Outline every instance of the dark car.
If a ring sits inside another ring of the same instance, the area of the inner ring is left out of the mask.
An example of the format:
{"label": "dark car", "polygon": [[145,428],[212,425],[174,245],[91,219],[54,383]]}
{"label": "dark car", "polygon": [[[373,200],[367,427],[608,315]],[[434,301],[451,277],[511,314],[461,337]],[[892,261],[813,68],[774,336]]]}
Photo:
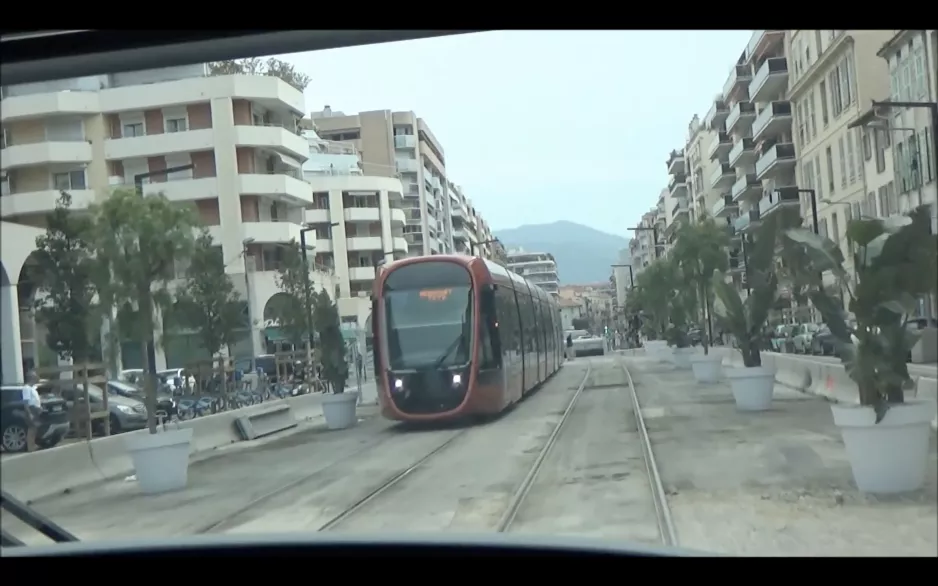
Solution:
{"label": "dark car", "polygon": [[[107,381],[107,390],[109,394],[139,400],[145,404],[145,394],[144,390],[134,385],[118,381]],[[172,395],[164,392],[159,392],[157,396],[157,410],[165,412],[168,419],[177,414],[177,403]]]}
{"label": "dark car", "polygon": [[[0,418],[0,435],[3,451],[10,453],[26,451],[27,416],[24,402],[22,398],[23,385],[5,385],[0,388],[0,398],[2,398],[2,418]],[[66,401],[52,394],[41,395],[42,409],[40,424],[36,436],[36,443],[39,448],[50,448],[58,444],[66,435],[69,429],[69,421]]]}
{"label": "dark car", "polygon": [[819,329],[815,334],[811,341],[811,354],[827,356],[836,354],[835,343],[835,339],[827,325],[821,325]]}

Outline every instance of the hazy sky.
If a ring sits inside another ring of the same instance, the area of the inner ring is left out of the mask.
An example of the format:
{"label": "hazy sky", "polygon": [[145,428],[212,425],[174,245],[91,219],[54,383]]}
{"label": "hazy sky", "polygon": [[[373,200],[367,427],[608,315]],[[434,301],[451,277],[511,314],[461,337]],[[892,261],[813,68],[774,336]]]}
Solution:
{"label": "hazy sky", "polygon": [[313,79],[306,91],[307,111],[320,110],[326,105],[349,114],[372,109],[411,110],[425,120],[444,147],[448,176],[462,187],[494,230],[565,219],[623,236],[654,203],[667,182],[666,159],[671,149],[683,146],[692,115],[704,116],[729,75],[730,68],[744,48],[753,31],[503,31],[281,56]]}

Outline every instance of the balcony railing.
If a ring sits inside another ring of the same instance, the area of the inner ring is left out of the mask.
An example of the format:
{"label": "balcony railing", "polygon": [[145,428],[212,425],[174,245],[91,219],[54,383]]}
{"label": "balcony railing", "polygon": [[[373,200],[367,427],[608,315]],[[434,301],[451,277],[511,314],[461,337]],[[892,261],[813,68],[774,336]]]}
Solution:
{"label": "balcony railing", "polygon": [[754,145],[753,140],[747,137],[737,140],[734,144],[728,155],[728,160],[731,165],[735,165],[746,151],[753,151]]}
{"label": "balcony railing", "polygon": [[747,213],[741,214],[734,222],[734,227],[737,232],[744,232],[757,226],[761,218],[759,209],[750,209]]}
{"label": "balcony railing", "polygon": [[787,59],[784,57],[769,58],[765,61],[756,73],[748,89],[750,100],[754,102],[759,102],[764,101],[768,96],[762,90],[768,88],[767,84],[773,77],[776,81],[772,84],[772,89],[781,89],[782,82],[786,82],[788,77],[788,70]]}
{"label": "balcony railing", "polygon": [[746,65],[735,65],[731,71],[728,79],[723,88],[723,95],[727,97],[731,96],[738,83],[742,85],[748,84],[752,77],[750,68]]}
{"label": "balcony railing", "polygon": [[780,161],[789,161],[793,162],[795,159],[795,148],[793,144],[789,143],[781,143],[773,146],[760,157],[755,166],[756,175],[760,178],[769,170],[771,166]]}
{"label": "balcony railing", "polygon": [[719,217],[726,213],[736,209],[738,207],[731,196],[723,196],[717,201],[711,209],[711,215],[714,217]]}
{"label": "balcony railing", "polygon": [[790,119],[792,114],[791,103],[787,101],[775,101],[763,108],[754,121],[752,127],[752,133],[754,138],[758,138],[772,121],[777,118],[786,118]]}
{"label": "balcony railing", "polygon": [[727,118],[725,123],[727,131],[733,131],[737,123],[742,119],[749,119],[755,116],[755,107],[751,102],[745,101],[738,101],[731,110]]}

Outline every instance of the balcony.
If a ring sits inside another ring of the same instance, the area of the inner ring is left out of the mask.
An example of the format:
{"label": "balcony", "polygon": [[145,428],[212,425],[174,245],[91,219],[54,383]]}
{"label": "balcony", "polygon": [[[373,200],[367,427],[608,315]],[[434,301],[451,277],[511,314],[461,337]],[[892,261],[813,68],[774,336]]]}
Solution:
{"label": "balcony", "polygon": [[738,207],[734,200],[731,196],[722,196],[711,209],[711,215],[715,218],[729,217],[733,213],[737,211]]}
{"label": "balcony", "polygon": [[750,102],[766,102],[783,93],[787,88],[789,76],[787,61],[786,57],[774,57],[766,60],[753,77],[748,90]]}
{"label": "balcony", "polygon": [[740,233],[744,233],[758,227],[761,219],[760,212],[758,209],[750,209],[749,211],[740,215],[734,222],[733,226],[736,232]]}
{"label": "balcony", "polygon": [[368,222],[368,223],[380,221],[380,211],[378,207],[370,208],[363,208],[355,207],[353,208],[346,208],[344,211],[344,218],[346,222],[355,223]]}
{"label": "balcony", "polygon": [[[414,159],[397,159],[395,162],[395,166],[398,173],[417,173],[418,169],[418,162]],[[412,184],[415,186],[417,184]]]}
{"label": "balcony", "polygon": [[[245,126],[235,125],[234,130],[235,145],[269,149],[295,158],[302,162],[308,160],[310,153],[310,147],[307,139],[278,125],[263,126],[259,125],[251,126]],[[189,151],[198,150],[190,147]],[[172,133],[176,134],[188,134],[186,133]],[[214,148],[214,143],[209,148]],[[207,132],[212,133],[212,129]]]}
{"label": "balcony", "polygon": [[390,210],[390,221],[393,223],[403,224],[405,221],[405,213],[403,209],[391,207]]}
{"label": "balcony", "polygon": [[792,117],[791,104],[787,101],[775,101],[764,107],[753,122],[752,132],[754,141],[758,141],[777,136],[791,129]]}
{"label": "balcony", "polygon": [[[735,97],[737,93],[746,90],[751,82],[752,76],[749,66],[743,65],[735,65],[732,69],[723,89],[723,95],[726,100],[731,100]],[[747,94],[741,94],[744,96]]]}
{"label": "balcony", "polygon": [[403,237],[393,237],[392,242],[392,247],[393,251],[400,252],[407,252],[409,247],[408,241]]}
{"label": "balcony", "polygon": [[680,198],[675,204],[671,211],[671,215],[672,221],[675,221],[682,217],[686,219],[689,215],[689,206],[686,200]]}
{"label": "balcony", "polygon": [[795,153],[795,146],[791,143],[781,143],[773,146],[763,154],[757,161],[755,165],[756,176],[760,181],[767,178],[773,177],[782,172],[790,171],[794,166],[796,162]]}
{"label": "balcony", "polygon": [[724,132],[719,132],[710,146],[708,150],[708,157],[711,161],[716,160],[725,160],[733,145],[731,138]]}
{"label": "balcony", "polygon": [[329,209],[306,209],[304,212],[304,221],[308,224],[322,224],[331,223],[331,214]]}
{"label": "balcony", "polygon": [[375,277],[375,268],[371,266],[366,266],[364,267],[358,266],[356,267],[350,267],[349,272],[349,279],[352,281],[372,281]]}
{"label": "balcony", "polygon": [[[315,245],[314,247],[317,253],[326,253],[333,252],[333,244],[331,238],[318,238],[318,234],[315,241]],[[309,240],[307,243],[309,244]]]}
{"label": "balcony", "polygon": [[[173,179],[166,181],[156,181],[144,183],[142,187],[144,195],[148,196],[163,193],[170,201],[179,202],[190,202],[205,199],[215,199],[219,197],[218,179],[214,177],[196,179],[188,178]],[[122,177],[112,177],[110,179],[110,186],[127,184]]]}
{"label": "balcony", "polygon": [[704,120],[705,127],[710,130],[718,130],[724,123],[729,112],[728,108],[721,96],[714,100],[714,101]]}
{"label": "balcony", "polygon": [[743,134],[750,129],[752,123],[756,116],[755,107],[751,102],[745,101],[738,101],[733,107],[726,121],[726,131],[734,133]]}
{"label": "balcony", "polygon": [[253,239],[254,243],[265,244],[269,244],[288,243],[292,240],[300,241],[300,235],[301,225],[290,222],[242,222],[242,233],[244,239]]}
{"label": "balcony", "polygon": [[[108,139],[104,140],[104,152],[107,159],[123,160],[127,159],[159,156],[175,153],[187,153],[195,151],[214,150],[214,133],[213,128],[187,131]],[[309,148],[304,139],[307,153]]]}
{"label": "balcony", "polygon": [[758,61],[770,49],[784,42],[785,30],[756,30],[751,37],[746,50],[746,59],[748,63]]}
{"label": "balcony", "polygon": [[731,186],[735,178],[735,171],[728,163],[720,163],[709,176],[709,184],[711,188],[716,189]]}
{"label": "balcony", "polygon": [[738,202],[744,199],[750,199],[762,193],[763,189],[762,183],[757,178],[755,174],[748,173],[741,176],[733,185],[731,191],[731,196],[734,202]]}
{"label": "balcony", "polygon": [[357,237],[347,238],[348,250],[353,251],[382,251],[382,242],[380,236],[366,236],[362,237]]}
{"label": "balcony", "polygon": [[768,192],[760,202],[759,207],[763,217],[767,216],[779,209],[784,208],[800,208],[801,202],[800,194],[797,187],[783,187],[774,192]]}
{"label": "balcony", "polygon": [[729,153],[728,158],[729,164],[735,168],[745,167],[755,164],[756,157],[753,140],[747,137],[745,138],[737,139]]}
{"label": "balcony", "polygon": [[668,173],[672,175],[677,174],[682,174],[686,172],[686,159],[683,151],[672,150],[667,161]]}
{"label": "balcony", "polygon": [[5,170],[39,165],[60,164],[74,164],[89,163],[92,159],[92,150],[90,142],[81,141],[43,142],[7,146],[0,153],[0,169]]}
{"label": "balcony", "polygon": [[[239,174],[240,193],[248,195],[261,195],[273,197],[293,203],[304,205],[312,203],[312,186],[307,182],[285,174]],[[194,183],[203,180],[199,179],[191,181]]]}
{"label": "balcony", "polygon": [[94,91],[58,91],[46,93],[11,96],[3,98],[3,107],[0,111],[0,120],[5,123],[21,120],[60,116],[81,116],[90,115],[100,112],[99,93]]}
{"label": "balcony", "polygon": [[[673,174],[669,177],[668,188],[671,197],[683,197],[687,195],[687,179],[685,173],[676,173],[678,174]],[[661,214],[662,210],[659,209],[659,214]]]}
{"label": "balcony", "polygon": [[412,149],[416,148],[416,136],[412,135],[395,135],[394,138],[395,149]]}
{"label": "balcony", "polygon": [[[53,211],[61,194],[59,190],[43,190],[37,191],[4,194],[0,199],[0,217],[6,218],[24,215],[49,213]],[[71,210],[84,210],[95,202],[95,191],[88,189],[68,190],[72,198]]]}

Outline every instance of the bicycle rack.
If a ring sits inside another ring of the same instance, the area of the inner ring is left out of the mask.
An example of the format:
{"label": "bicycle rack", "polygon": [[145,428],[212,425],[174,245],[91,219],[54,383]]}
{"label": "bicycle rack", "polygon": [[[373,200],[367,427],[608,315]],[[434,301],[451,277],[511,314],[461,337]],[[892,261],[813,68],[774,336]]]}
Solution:
{"label": "bicycle rack", "polygon": [[[0,509],[7,512],[45,536],[57,543],[76,542],[80,541],[77,537],[29,506],[14,497],[5,491],[0,491]],[[3,547],[20,546],[25,545],[22,541],[8,533],[4,528],[0,532],[0,543]]]}

